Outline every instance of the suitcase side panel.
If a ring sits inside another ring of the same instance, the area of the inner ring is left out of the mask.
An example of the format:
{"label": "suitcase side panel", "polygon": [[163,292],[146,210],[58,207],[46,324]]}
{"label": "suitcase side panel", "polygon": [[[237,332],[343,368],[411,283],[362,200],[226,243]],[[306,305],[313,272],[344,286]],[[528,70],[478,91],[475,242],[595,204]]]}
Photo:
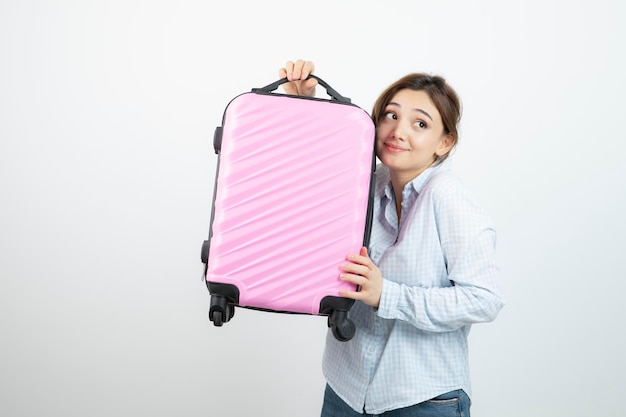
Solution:
{"label": "suitcase side panel", "polygon": [[357,253],[363,243],[372,170],[374,127],[367,113],[358,107],[275,95],[242,94],[229,104],[224,116],[220,162],[214,202],[214,215],[206,280],[236,285],[240,292],[239,305],[282,311],[318,314],[321,299],[328,295],[339,296],[339,289],[354,289],[353,285],[339,280],[340,267],[348,253]]}

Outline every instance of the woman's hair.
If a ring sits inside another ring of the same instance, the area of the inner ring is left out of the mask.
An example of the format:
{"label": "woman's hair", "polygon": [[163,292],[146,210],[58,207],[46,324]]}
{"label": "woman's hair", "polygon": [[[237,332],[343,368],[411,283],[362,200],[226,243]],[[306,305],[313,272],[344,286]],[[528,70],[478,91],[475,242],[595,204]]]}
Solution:
{"label": "woman's hair", "polygon": [[447,158],[455,147],[459,139],[458,128],[461,116],[461,102],[456,92],[451,86],[447,84],[444,78],[440,76],[421,73],[412,73],[401,78],[389,86],[379,97],[374,105],[372,113],[372,119],[376,126],[384,116],[385,109],[394,96],[401,90],[407,89],[426,92],[442,117],[444,133],[450,135],[453,139],[453,144],[451,150],[446,154],[439,157],[437,162],[440,162]]}

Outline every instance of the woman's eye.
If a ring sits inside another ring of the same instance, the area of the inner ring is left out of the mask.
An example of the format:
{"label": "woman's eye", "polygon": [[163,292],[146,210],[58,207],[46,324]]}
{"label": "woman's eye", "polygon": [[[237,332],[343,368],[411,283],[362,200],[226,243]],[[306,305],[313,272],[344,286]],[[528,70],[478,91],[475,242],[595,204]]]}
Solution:
{"label": "woman's eye", "polygon": [[384,114],[384,118],[390,119],[394,119],[394,121],[397,117],[395,113],[391,112],[385,112]]}
{"label": "woman's eye", "polygon": [[415,124],[420,128],[426,128],[427,126],[425,122],[421,121],[417,121]]}

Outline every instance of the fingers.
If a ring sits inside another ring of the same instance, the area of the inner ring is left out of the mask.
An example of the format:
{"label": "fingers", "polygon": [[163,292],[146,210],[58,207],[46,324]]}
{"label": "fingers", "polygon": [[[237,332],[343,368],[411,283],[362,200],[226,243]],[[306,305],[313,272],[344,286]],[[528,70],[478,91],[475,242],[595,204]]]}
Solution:
{"label": "fingers", "polygon": [[278,72],[280,79],[287,78],[288,82],[283,85],[284,91],[288,94],[314,97],[316,88],[318,81],[313,78],[306,80],[315,70],[314,62],[310,61],[299,60],[294,61],[287,61],[284,68],[280,68]]}
{"label": "fingers", "polygon": [[350,282],[356,285],[362,286],[366,284],[369,279],[369,275],[373,270],[374,265],[373,264],[369,257],[358,255],[349,255],[348,259],[353,262],[341,264],[341,270],[344,272],[339,276],[342,280]]}
{"label": "fingers", "polygon": [[341,279],[345,281],[350,282],[360,287],[361,288],[357,291],[340,290],[339,295],[343,297],[362,301],[369,305],[376,307],[379,305],[381,296],[381,289],[379,285],[371,285],[373,284],[367,277],[349,274],[341,274]]}
{"label": "fingers", "polygon": [[[353,263],[352,265],[360,265],[365,267],[368,269],[373,269],[375,266],[373,262],[368,256],[367,247],[362,247],[359,254],[352,254],[348,255],[347,259]],[[349,262],[346,266],[350,266]]]}
{"label": "fingers", "polygon": [[306,79],[309,75],[313,74],[315,69],[314,65],[312,61],[303,61],[302,64],[302,68],[300,72],[300,79]]}
{"label": "fingers", "polygon": [[294,64],[295,66],[294,62],[290,61],[287,61],[284,68],[282,69],[284,73],[284,75],[289,81],[293,81],[294,80],[293,76]]}
{"label": "fingers", "polygon": [[349,298],[355,300],[363,300],[364,298],[364,293],[353,291],[347,291],[343,290],[341,291],[340,292],[340,296],[347,298]]}
{"label": "fingers", "polygon": [[340,296],[362,301],[377,308],[381,300],[383,278],[378,268],[368,256],[367,249],[363,247],[358,255],[352,254],[347,257],[350,262],[340,265],[343,272],[339,275],[341,280],[354,284],[360,287],[360,291],[348,291],[344,290],[340,291]]}
{"label": "fingers", "polygon": [[302,86],[303,94],[309,96],[313,96],[315,92],[316,87],[318,84],[318,80],[314,78],[312,78],[302,82],[303,84]]}
{"label": "fingers", "polygon": [[371,270],[371,268],[365,265],[358,264],[352,263],[346,263],[341,266],[342,271],[349,274],[360,275],[364,276],[368,274]]}
{"label": "fingers", "polygon": [[[279,77],[284,78],[286,77],[289,81],[301,80],[305,80],[309,75],[313,74],[315,67],[313,61],[304,61],[299,59],[294,62],[292,61],[287,61],[284,68],[279,69]],[[314,85],[317,85],[316,81]]]}
{"label": "fingers", "polygon": [[340,274],[340,278],[345,281],[352,283],[356,285],[362,286],[366,284],[368,279],[364,276],[359,274],[341,273],[343,274]]}

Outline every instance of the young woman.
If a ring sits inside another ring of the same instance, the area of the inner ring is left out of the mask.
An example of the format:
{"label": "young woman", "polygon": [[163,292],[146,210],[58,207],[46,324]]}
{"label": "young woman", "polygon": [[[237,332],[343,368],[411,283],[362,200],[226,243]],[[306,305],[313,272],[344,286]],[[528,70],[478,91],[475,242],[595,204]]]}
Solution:
{"label": "young woman", "polygon": [[[327,383],[321,417],[380,415],[396,417],[411,416],[469,416],[471,388],[468,361],[468,336],[472,323],[492,321],[503,306],[495,257],[496,234],[492,222],[451,169],[448,157],[457,143],[461,104],[456,92],[439,76],[416,73],[407,75],[389,86],[376,101],[371,115],[376,127],[376,154],[382,164],[377,167],[374,212],[370,245],[356,254],[349,254],[339,278],[361,286],[360,292],[345,292],[340,295],[357,300],[349,313],[357,328],[356,336],[348,342],[339,342],[329,333],[323,359],[323,370]],[[283,84],[286,93],[313,96],[317,82],[306,78],[315,70],[312,61],[289,61],[279,72],[281,78],[287,77],[290,82]]]}

